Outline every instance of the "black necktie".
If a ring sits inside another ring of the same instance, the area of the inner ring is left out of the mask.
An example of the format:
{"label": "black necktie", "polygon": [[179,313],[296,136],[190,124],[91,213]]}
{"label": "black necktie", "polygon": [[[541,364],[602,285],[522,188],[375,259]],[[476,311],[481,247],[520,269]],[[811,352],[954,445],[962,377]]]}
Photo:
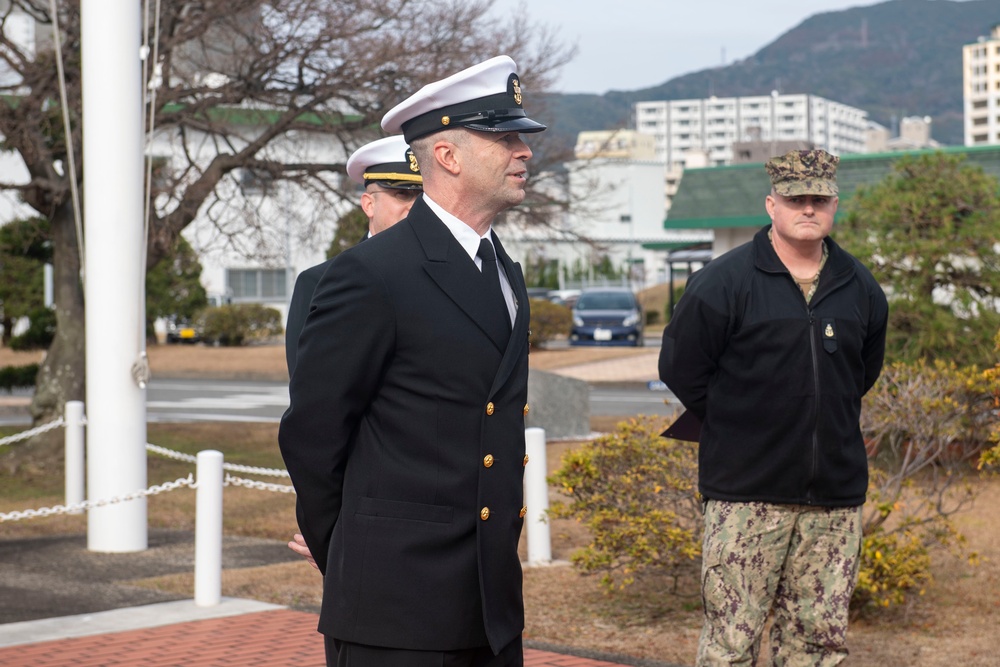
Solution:
{"label": "black necktie", "polygon": [[482,275],[484,280],[486,299],[491,318],[487,325],[491,327],[499,340],[505,340],[509,337],[511,326],[507,305],[502,292],[494,247],[490,241],[484,238],[481,242],[477,255],[482,261]]}

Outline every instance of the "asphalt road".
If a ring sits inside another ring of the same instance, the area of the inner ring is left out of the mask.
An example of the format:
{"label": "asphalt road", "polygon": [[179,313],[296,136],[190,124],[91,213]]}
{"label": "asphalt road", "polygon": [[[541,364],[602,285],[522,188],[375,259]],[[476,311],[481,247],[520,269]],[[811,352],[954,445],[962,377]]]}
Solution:
{"label": "asphalt road", "polygon": [[[288,404],[287,383],[275,382],[201,380],[175,380],[154,378],[147,389],[147,413],[149,422],[223,421],[277,423]],[[673,414],[677,405],[676,400],[669,391],[643,388],[603,387],[599,386],[591,387],[590,400],[591,416],[623,416],[636,414],[655,415]],[[30,418],[21,411],[7,411],[0,413],[0,425],[30,425]]]}
{"label": "asphalt road", "polygon": [[[217,381],[152,379],[147,396],[147,409],[150,421],[214,421],[277,422],[288,405],[287,383],[277,382]],[[677,401],[669,391],[640,388],[603,388],[599,387],[591,388],[590,405],[591,415],[673,414]],[[673,400],[672,406],[665,405],[664,400]]]}

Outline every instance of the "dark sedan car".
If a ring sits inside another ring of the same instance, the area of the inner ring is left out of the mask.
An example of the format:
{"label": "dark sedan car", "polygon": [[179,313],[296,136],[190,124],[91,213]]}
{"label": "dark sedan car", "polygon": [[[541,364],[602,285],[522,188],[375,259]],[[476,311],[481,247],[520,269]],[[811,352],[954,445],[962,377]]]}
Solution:
{"label": "dark sedan car", "polygon": [[570,345],[624,345],[639,346],[643,345],[643,318],[641,309],[633,293],[628,288],[589,288],[582,292],[573,309],[573,325],[569,339]]}

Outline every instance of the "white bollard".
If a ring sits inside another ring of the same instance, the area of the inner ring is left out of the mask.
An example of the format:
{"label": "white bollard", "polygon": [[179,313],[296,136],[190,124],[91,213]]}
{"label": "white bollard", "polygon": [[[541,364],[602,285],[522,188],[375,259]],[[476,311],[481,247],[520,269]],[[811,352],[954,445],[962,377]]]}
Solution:
{"label": "white bollard", "polygon": [[550,528],[547,513],[549,507],[548,496],[545,430],[541,428],[532,427],[525,429],[526,451],[529,460],[525,468],[524,481],[524,493],[527,512],[525,519],[527,530],[527,559],[529,564],[551,564],[551,551]]}
{"label": "white bollard", "polygon": [[[65,403],[64,422],[65,472],[64,470],[65,504],[70,505],[82,503],[85,498],[84,490],[85,464],[84,405],[82,401],[68,401]],[[81,514],[83,510],[74,510],[71,514]]]}
{"label": "white bollard", "polygon": [[195,542],[195,588],[194,599],[196,606],[215,606],[221,602],[223,491],[224,476],[223,467],[223,454],[215,450],[205,450],[198,453],[197,458],[196,527]]}

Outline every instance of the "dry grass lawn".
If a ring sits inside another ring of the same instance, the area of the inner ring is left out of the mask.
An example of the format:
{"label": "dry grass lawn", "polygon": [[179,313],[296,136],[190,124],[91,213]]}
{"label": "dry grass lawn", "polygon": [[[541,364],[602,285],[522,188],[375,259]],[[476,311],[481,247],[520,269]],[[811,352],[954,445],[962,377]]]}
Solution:
{"label": "dry grass lawn", "polygon": [[[957,519],[971,549],[979,553],[982,562],[976,567],[943,552],[934,555],[934,583],[910,607],[854,623],[848,637],[853,654],[845,664],[851,667],[996,667],[1000,662],[996,631],[1000,626],[1000,512],[1000,478],[981,482],[981,494],[974,508]],[[526,638],[534,641],[688,665],[693,664],[700,625],[700,602],[697,596],[681,597],[664,594],[664,584],[652,577],[611,596],[599,588],[595,577],[585,577],[565,563],[525,569]],[[230,462],[280,468],[275,425],[247,424],[150,424],[149,441],[190,454],[209,447],[223,450]],[[188,377],[199,375],[285,379],[282,347],[274,345],[236,349],[223,349],[194,346],[160,346],[148,350],[154,374]],[[225,571],[222,594],[268,601],[314,611],[319,603],[320,575],[303,562]],[[294,498],[288,495],[231,487],[226,489],[225,532],[287,541],[294,527]],[[62,479],[13,479],[0,471],[0,512],[61,503]],[[194,493],[184,490],[149,499],[150,527],[194,530]],[[86,518],[61,516],[0,525],[3,539],[49,534],[86,532]],[[533,368],[552,369],[618,354],[643,354],[642,348],[599,348],[532,352],[531,363]],[[587,542],[586,530],[569,520],[554,520],[551,527],[554,558],[565,562],[574,550]],[[149,482],[153,484],[186,476],[194,466],[153,456],[149,460]],[[193,586],[192,575],[176,575],[137,583],[189,594]],[[564,452],[581,443],[563,442],[549,444],[548,466],[555,470]],[[37,359],[0,350],[0,366]],[[594,430],[611,430],[616,418],[594,419]]]}

